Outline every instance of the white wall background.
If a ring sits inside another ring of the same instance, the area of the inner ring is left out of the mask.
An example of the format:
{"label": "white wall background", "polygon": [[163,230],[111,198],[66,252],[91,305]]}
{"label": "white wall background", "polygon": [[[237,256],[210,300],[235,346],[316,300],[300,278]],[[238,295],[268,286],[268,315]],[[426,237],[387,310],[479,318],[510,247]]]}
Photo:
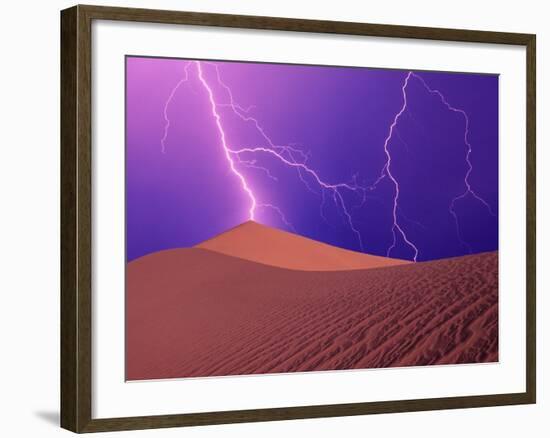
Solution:
{"label": "white wall background", "polygon": [[[2,300],[0,306],[0,428],[2,436],[46,438],[71,434],[58,428],[59,372],[59,19],[59,10],[74,5],[69,0],[4,2],[1,19],[0,120],[0,293]],[[543,248],[550,243],[549,234],[543,224],[550,220],[546,186],[550,183],[543,171],[550,163],[550,154],[543,147],[550,131],[543,123],[549,116],[550,89],[546,84],[550,69],[547,57],[550,34],[546,2],[527,0],[519,2],[466,0],[443,2],[434,0],[362,2],[352,0],[326,1],[273,0],[269,2],[246,0],[225,1],[221,0],[112,0],[108,2],[89,2],[96,4],[338,20],[537,33],[538,40],[538,243],[538,291],[539,401],[537,405],[295,421],[118,433],[103,436],[170,437],[174,436],[203,437],[356,436],[460,437],[475,436],[513,437],[520,436],[543,437],[548,433],[549,381],[545,379],[544,368],[550,363],[549,350],[542,348],[550,327],[543,317],[548,304],[545,295],[550,285],[550,276],[544,272],[547,255]]]}

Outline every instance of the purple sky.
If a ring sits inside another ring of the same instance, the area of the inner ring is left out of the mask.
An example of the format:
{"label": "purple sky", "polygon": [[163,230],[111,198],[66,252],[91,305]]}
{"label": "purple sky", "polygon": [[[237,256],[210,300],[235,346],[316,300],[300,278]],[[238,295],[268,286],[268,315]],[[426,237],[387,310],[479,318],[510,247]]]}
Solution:
{"label": "purple sky", "polygon": [[[403,111],[403,87],[409,71],[359,68],[228,62],[199,62],[175,59],[127,57],[126,88],[126,192],[127,260],[168,248],[193,246],[249,219],[251,196],[256,200],[255,221],[334,245],[373,254],[412,259],[418,250],[417,261],[448,257],[498,249],[498,76],[418,71],[409,77],[405,91],[407,105]],[[387,150],[391,158],[389,170],[384,146],[388,137]],[[466,113],[470,125],[465,141]],[[395,209],[396,183],[400,192]],[[469,142],[471,171],[467,159]],[[400,113],[396,123],[390,135],[391,125]],[[221,136],[222,130],[225,137],[225,150]]]}

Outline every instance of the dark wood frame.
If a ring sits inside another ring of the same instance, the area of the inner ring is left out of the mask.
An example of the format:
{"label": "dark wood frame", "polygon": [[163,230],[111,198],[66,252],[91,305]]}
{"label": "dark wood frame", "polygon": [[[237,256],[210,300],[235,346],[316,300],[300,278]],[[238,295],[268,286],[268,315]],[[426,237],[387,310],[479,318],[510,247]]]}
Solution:
{"label": "dark wood frame", "polygon": [[[535,189],[536,156],[535,147],[536,75],[535,71],[536,37],[531,34],[509,33],[294,19],[90,6],[78,6],[61,11],[61,426],[75,432],[91,432],[278,420],[477,407],[536,403],[536,355],[535,222],[536,218]],[[526,99],[527,105],[527,249],[526,392],[520,393],[313,406],[120,418],[92,419],[92,373],[91,230],[91,162],[91,26],[92,20],[113,20],[307,32],[518,45],[526,47],[527,59],[526,67],[527,77]]]}

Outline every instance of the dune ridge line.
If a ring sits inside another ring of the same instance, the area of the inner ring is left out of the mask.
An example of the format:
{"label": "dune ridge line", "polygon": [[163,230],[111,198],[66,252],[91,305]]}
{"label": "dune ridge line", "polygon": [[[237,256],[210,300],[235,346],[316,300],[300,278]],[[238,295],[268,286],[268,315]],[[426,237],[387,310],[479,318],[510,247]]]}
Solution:
{"label": "dune ridge line", "polygon": [[266,226],[253,221],[248,221],[195,246],[195,248],[200,248],[266,265],[301,271],[337,271],[358,270],[407,264],[412,262],[404,260],[378,256],[352,251],[334,246],[295,234]]}

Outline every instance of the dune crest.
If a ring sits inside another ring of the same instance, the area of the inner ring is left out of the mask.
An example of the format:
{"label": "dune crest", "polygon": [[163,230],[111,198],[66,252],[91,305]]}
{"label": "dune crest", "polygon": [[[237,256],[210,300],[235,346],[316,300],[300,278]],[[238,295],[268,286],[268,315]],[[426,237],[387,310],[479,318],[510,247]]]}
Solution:
{"label": "dune crest", "polygon": [[271,266],[303,271],[342,271],[375,268],[401,265],[410,263],[409,261],[371,255],[348,250],[323,243],[301,236],[266,226],[252,221],[248,221],[232,229],[199,244],[195,247]]}

